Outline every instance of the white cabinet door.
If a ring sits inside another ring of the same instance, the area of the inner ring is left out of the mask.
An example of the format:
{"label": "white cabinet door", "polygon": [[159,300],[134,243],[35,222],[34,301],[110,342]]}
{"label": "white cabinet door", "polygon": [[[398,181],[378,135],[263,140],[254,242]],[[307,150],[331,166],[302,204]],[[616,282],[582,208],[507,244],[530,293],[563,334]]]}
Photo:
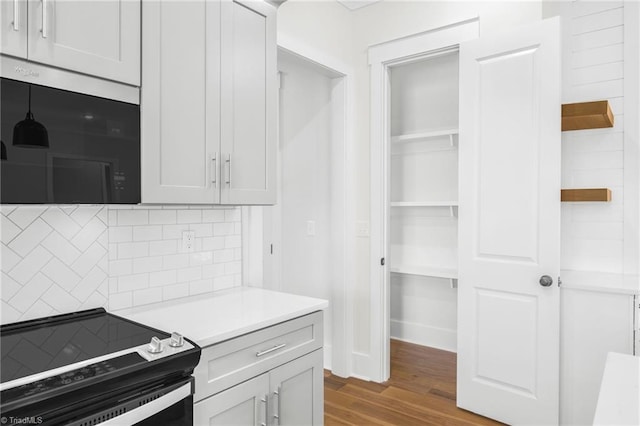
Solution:
{"label": "white cabinet door", "polygon": [[267,423],[267,396],[269,379],[266,373],[194,404],[194,425],[225,426],[235,425],[242,426],[256,426]]}
{"label": "white cabinet door", "polygon": [[222,141],[221,150],[224,163],[222,198],[222,204],[275,204],[275,182],[277,82],[276,8],[263,1],[222,0],[222,108],[221,129]]}
{"label": "white cabinet door", "polygon": [[[459,407],[511,424],[557,424],[559,401],[559,289],[557,285],[560,253],[560,128],[561,108],[559,20],[556,18],[520,28],[507,35],[485,37],[460,45],[460,120],[459,167],[460,173],[458,343],[458,373],[457,402]],[[552,286],[544,287],[538,282],[544,274],[554,279]]]}
{"label": "white cabinet door", "polygon": [[219,146],[219,108],[220,60],[219,41],[220,3],[216,1],[151,1],[143,1],[143,55],[141,101],[142,179],[142,203],[201,203],[210,204],[219,202],[219,173],[220,159],[217,151]]}
{"label": "white cabinet door", "polygon": [[269,424],[276,424],[284,426],[309,425],[323,425],[323,406],[324,402],[323,385],[323,350],[321,349],[276,368],[270,372],[270,391],[272,407],[270,411],[272,420]]}
{"label": "white cabinet door", "polygon": [[144,0],[143,7],[141,116],[142,142],[142,203],[227,204],[267,204],[275,202],[275,152],[277,86],[275,8],[263,1],[240,2],[231,0],[211,1],[200,0],[185,2]]}
{"label": "white cabinet door", "polygon": [[25,58],[27,57],[27,4],[26,0],[4,0],[0,2],[0,53]]}
{"label": "white cabinet door", "polygon": [[140,1],[121,0],[85,1],[77,0],[29,0],[28,59],[34,61],[78,72],[135,85],[140,85]]}
{"label": "white cabinet door", "polygon": [[562,326],[561,341],[561,425],[579,425],[592,424],[598,400],[598,396],[608,353],[613,352],[633,355],[633,338],[634,304],[632,295],[564,288],[561,292],[561,322]]}

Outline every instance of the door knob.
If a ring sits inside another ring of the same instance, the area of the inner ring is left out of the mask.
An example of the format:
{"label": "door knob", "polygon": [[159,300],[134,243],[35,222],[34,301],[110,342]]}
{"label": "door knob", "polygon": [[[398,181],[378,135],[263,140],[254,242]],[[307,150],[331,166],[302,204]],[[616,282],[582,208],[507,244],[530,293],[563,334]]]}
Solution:
{"label": "door knob", "polygon": [[552,285],[553,283],[553,278],[547,275],[542,275],[544,276],[541,276],[539,281],[540,285],[544,287],[548,287]]}

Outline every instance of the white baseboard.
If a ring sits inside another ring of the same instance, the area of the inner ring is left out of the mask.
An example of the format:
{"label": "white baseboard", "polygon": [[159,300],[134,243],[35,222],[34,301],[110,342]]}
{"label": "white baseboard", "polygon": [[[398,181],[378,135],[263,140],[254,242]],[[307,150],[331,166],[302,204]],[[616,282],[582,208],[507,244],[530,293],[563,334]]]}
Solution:
{"label": "white baseboard", "polygon": [[365,353],[353,352],[352,355],[352,371],[350,376],[363,380],[370,381],[370,355]]}
{"label": "white baseboard", "polygon": [[332,346],[330,345],[325,345],[323,348],[323,368],[327,370],[331,371],[332,367]]}
{"label": "white baseboard", "polygon": [[390,332],[391,338],[416,344],[435,348],[452,352],[456,352],[457,344],[457,334],[456,330],[451,330],[414,323],[401,321],[392,319]]}

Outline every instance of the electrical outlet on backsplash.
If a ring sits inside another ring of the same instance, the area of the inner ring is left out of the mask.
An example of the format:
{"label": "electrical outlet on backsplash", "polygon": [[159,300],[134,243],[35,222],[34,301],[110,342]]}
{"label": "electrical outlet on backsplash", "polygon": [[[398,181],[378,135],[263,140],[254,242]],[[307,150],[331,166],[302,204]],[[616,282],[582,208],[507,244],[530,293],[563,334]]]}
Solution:
{"label": "electrical outlet on backsplash", "polygon": [[[0,296],[2,300],[1,323],[5,323],[101,306],[113,310],[211,292],[241,285],[241,212],[239,207],[95,205],[1,205],[1,233],[2,242]],[[184,231],[196,233],[192,246],[185,250],[182,241]]]}

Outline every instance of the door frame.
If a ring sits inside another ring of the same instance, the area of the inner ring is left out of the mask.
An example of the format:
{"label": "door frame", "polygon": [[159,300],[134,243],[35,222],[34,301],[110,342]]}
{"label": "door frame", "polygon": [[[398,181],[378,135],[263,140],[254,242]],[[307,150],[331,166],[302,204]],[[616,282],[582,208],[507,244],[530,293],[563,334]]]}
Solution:
{"label": "door frame", "polygon": [[638,196],[640,192],[640,150],[637,145],[640,140],[640,80],[640,33],[640,3],[627,1],[624,4],[624,83],[625,87],[624,102],[624,115],[629,118],[624,122],[624,176],[623,180],[624,192],[624,247],[623,270],[625,274],[638,274],[640,270],[640,236],[637,230],[640,229],[640,200]]}
{"label": "door frame", "polygon": [[479,16],[474,16],[452,24],[369,47],[369,57],[371,93],[370,130],[370,219],[371,223],[370,246],[370,280],[371,284],[370,303],[370,356],[366,375],[373,381],[382,382],[388,380],[390,373],[390,275],[388,263],[380,260],[388,258],[390,200],[389,195],[389,158],[390,142],[389,119],[389,75],[390,67],[413,62],[446,51],[457,50],[461,42],[479,38]]}
{"label": "door frame", "polygon": [[[331,166],[332,186],[341,190],[333,198],[331,215],[334,241],[341,241],[340,248],[332,253],[332,264],[336,265],[331,300],[332,324],[340,324],[340,327],[332,327],[332,347],[325,351],[325,366],[329,366],[335,376],[348,377],[352,375],[353,329],[353,285],[355,278],[355,166],[353,139],[354,71],[351,66],[334,57],[283,34],[278,34],[278,49],[326,70],[337,77],[333,79],[332,96],[332,143]],[[257,206],[242,207],[242,224],[243,259],[242,282],[243,286],[262,287],[272,279],[278,281],[281,276],[281,260],[277,256],[273,262],[269,262],[270,251],[270,241],[277,241],[279,236],[270,234],[272,230],[264,225],[265,214],[262,208]],[[277,183],[277,210],[281,199],[281,174],[280,167],[276,165]],[[281,158],[278,150],[277,163],[280,164]]]}

